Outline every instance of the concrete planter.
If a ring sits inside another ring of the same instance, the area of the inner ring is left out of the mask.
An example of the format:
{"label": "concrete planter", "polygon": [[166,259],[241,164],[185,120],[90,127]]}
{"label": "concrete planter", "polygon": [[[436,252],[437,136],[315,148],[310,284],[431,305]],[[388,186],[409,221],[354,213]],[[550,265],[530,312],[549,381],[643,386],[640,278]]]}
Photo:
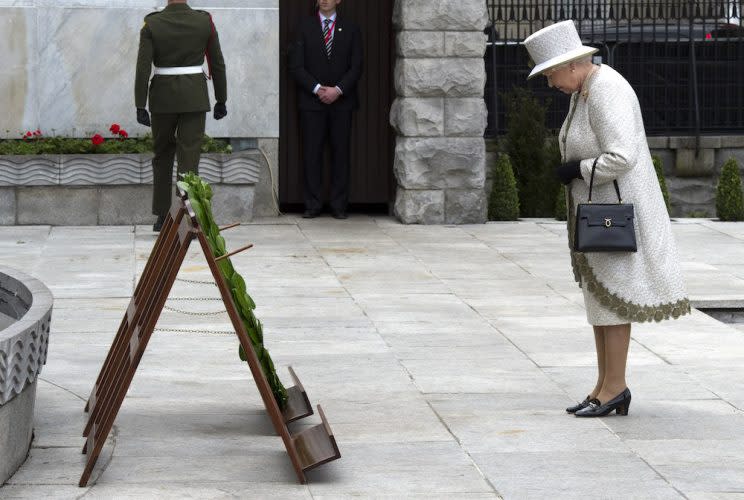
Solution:
{"label": "concrete planter", "polygon": [[[43,225],[112,225],[151,224],[154,219],[150,211],[153,178],[150,154],[96,155],[75,155],[0,156],[0,225],[28,224]],[[216,207],[225,206],[225,212],[217,211],[215,216],[228,218],[232,221],[248,221],[252,219],[255,186],[259,182],[260,172],[269,169],[264,156],[256,149],[232,154],[204,154],[200,164],[200,175],[213,186]],[[178,170],[174,167],[174,182]]]}
{"label": "concrete planter", "polygon": [[21,465],[27,455],[33,433],[33,417],[37,377],[46,361],[53,300],[52,294],[41,282],[15,270],[0,266],[0,484],[4,483]]}

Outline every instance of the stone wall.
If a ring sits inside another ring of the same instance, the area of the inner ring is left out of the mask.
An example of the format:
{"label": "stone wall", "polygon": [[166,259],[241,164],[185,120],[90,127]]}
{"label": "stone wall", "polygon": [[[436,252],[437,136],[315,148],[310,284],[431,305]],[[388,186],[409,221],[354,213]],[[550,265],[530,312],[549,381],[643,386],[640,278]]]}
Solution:
{"label": "stone wall", "polygon": [[398,186],[394,211],[402,222],[428,224],[451,223],[482,223],[486,219],[485,174],[485,145],[483,134],[486,124],[487,112],[483,96],[486,78],[483,58],[486,46],[486,38],[482,31],[489,21],[484,0],[464,0],[457,2],[442,0],[397,0],[393,20],[397,33],[397,59],[394,78],[397,97],[391,109],[391,123],[398,133],[394,166]]}
{"label": "stone wall", "polygon": [[[144,134],[149,130],[135,123],[133,86],[139,36],[145,15],[167,4],[164,0],[0,0],[0,51],[3,55],[3,63],[0,67],[0,101],[4,105],[0,117],[0,136],[19,137],[19,131],[40,128],[47,134],[88,136],[95,132],[107,133],[111,123],[120,123],[132,135]],[[279,137],[279,19],[278,0],[211,0],[190,2],[193,7],[210,10],[219,32],[228,72],[228,117],[221,121],[207,119],[207,134],[218,137]]]}
{"label": "stone wall", "polygon": [[723,164],[730,158],[737,158],[743,178],[744,176],[744,136],[717,136],[715,137],[701,137],[699,151],[696,155],[696,137],[649,137],[649,144],[652,154],[661,158],[664,165],[664,172],[670,195],[672,217],[716,217],[715,200],[716,188]]}

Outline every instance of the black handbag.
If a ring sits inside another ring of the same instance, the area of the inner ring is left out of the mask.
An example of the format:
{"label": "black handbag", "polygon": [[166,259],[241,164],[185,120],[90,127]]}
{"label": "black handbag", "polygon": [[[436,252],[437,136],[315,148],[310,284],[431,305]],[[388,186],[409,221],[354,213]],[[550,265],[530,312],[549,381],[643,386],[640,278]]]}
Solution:
{"label": "black handbag", "polygon": [[593,163],[590,182],[588,203],[577,204],[574,245],[574,250],[578,252],[637,252],[636,237],[634,227],[634,208],[632,204],[626,204],[622,202],[617,181],[613,181],[619,202],[615,204],[598,204],[592,203],[592,195],[594,175],[598,158]]}

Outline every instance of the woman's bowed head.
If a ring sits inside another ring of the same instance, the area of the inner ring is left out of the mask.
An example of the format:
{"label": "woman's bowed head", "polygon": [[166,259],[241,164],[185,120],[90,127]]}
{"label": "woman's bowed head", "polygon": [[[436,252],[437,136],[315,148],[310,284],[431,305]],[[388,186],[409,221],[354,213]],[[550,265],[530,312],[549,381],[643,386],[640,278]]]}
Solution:
{"label": "woman's bowed head", "polygon": [[572,94],[581,90],[584,83],[595,67],[591,61],[591,56],[599,50],[583,45],[572,21],[569,20],[554,24],[528,37],[524,42],[531,58],[535,64],[527,79],[543,74],[548,80],[548,85],[567,94]]}
{"label": "woman's bowed head", "polygon": [[[592,63],[591,56],[599,50],[583,45],[572,21],[568,20],[552,25],[537,32],[528,37],[524,42],[534,66],[528,77],[530,79],[541,74],[547,78],[548,86],[569,95],[580,91],[585,100],[588,95],[587,84],[598,67]],[[556,167],[556,174],[563,185],[568,185],[572,180],[582,178],[579,161],[567,161]]]}

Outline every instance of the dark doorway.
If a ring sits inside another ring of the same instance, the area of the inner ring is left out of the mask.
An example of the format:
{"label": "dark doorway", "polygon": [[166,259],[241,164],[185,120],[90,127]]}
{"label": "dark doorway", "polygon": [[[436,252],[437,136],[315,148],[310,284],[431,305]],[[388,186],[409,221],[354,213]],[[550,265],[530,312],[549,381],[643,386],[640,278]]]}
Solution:
{"label": "dark doorway", "polygon": [[[339,7],[339,15],[356,22],[361,28],[364,45],[364,72],[359,85],[360,108],[354,115],[352,138],[350,188],[350,211],[355,212],[388,212],[395,195],[395,182],[393,170],[395,135],[389,124],[389,110],[395,96],[392,79],[394,58],[394,33],[392,25],[393,0],[344,0]],[[302,151],[297,104],[296,86],[288,72],[288,52],[298,21],[314,12],[315,0],[280,0],[280,150],[279,183],[280,203],[282,211],[301,211],[303,207]],[[329,166],[326,160],[325,199],[328,200],[329,182]]]}

